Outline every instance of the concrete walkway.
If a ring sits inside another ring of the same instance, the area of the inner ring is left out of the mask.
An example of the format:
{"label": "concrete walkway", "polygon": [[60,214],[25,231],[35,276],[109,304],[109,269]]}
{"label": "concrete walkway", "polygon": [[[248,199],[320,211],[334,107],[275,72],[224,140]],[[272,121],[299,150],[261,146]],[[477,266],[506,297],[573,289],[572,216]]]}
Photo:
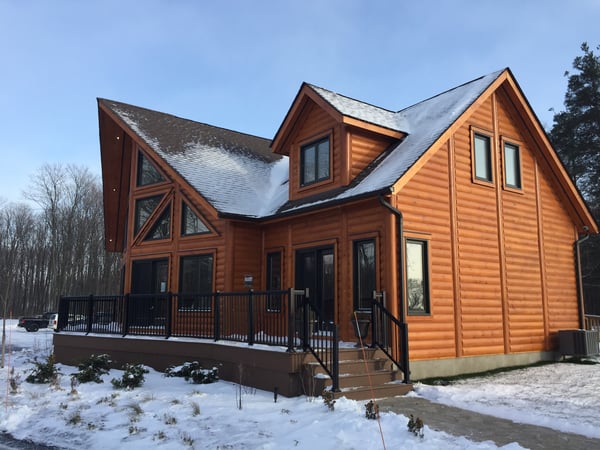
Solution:
{"label": "concrete walkway", "polygon": [[377,400],[381,412],[391,411],[409,417],[411,413],[416,417],[420,417],[426,426],[437,431],[442,431],[455,436],[462,436],[477,442],[492,441],[499,446],[503,446],[516,441],[520,446],[533,450],[543,449],[564,450],[583,450],[600,449],[600,439],[594,439],[575,434],[559,432],[549,428],[512,422],[512,421],[431,402],[423,398],[402,396]]}

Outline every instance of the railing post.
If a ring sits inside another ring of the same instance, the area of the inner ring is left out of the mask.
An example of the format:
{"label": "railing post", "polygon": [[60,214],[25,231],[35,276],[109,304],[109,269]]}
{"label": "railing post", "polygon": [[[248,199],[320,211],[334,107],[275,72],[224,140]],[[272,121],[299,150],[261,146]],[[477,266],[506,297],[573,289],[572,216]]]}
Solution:
{"label": "railing post", "polygon": [[305,294],[303,299],[302,312],[303,319],[302,324],[302,345],[303,351],[308,351],[310,342],[309,339],[309,313],[308,296],[305,289]]}
{"label": "railing post", "polygon": [[332,341],[333,349],[333,355],[332,381],[332,392],[340,392],[339,383],[339,349],[338,332],[338,328],[337,324],[333,324],[333,343]]}
{"label": "railing post", "polygon": [[408,384],[410,381],[409,355],[408,342],[408,326],[406,322],[402,322],[400,327],[401,333],[401,347],[402,355],[401,355],[404,378],[403,382]]}
{"label": "railing post", "polygon": [[251,288],[248,293],[248,345],[254,345],[254,328],[253,305],[253,291]]}
{"label": "railing post", "polygon": [[212,296],[214,303],[213,307],[214,315],[214,340],[216,341],[220,340],[220,292],[218,291]]}
{"label": "railing post", "polygon": [[169,291],[167,295],[167,305],[165,329],[165,337],[166,339],[170,338],[170,337],[172,333],[172,314],[173,298],[173,294]]}
{"label": "railing post", "polygon": [[372,329],[371,334],[371,348],[376,348],[379,339],[378,334],[378,328],[377,315],[378,311],[377,304],[377,300],[381,294],[380,295],[375,289],[373,292],[373,296],[371,300],[371,325]]}
{"label": "railing post", "polygon": [[93,318],[94,302],[94,298],[93,294],[90,294],[88,298],[87,313],[86,334],[89,334],[92,330]]}
{"label": "railing post", "polygon": [[123,337],[127,335],[128,334],[129,326],[129,316],[130,300],[130,296],[129,294],[125,294],[124,298],[123,311],[123,328],[122,333]]}
{"label": "railing post", "polygon": [[295,292],[294,288],[290,288],[288,291],[288,333],[287,352],[294,352],[294,344],[295,318],[294,314],[295,310]]}

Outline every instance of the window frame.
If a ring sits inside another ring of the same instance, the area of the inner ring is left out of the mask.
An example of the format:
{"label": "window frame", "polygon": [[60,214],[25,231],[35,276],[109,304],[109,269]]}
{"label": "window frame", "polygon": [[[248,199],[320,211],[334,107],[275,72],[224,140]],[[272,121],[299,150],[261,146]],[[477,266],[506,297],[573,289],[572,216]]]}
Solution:
{"label": "window frame", "polygon": [[[178,281],[179,293],[178,304],[177,308],[178,312],[212,312],[212,296],[214,292],[215,270],[215,254],[211,252],[209,253],[199,253],[183,255],[179,256],[179,276]],[[188,292],[183,290],[184,278],[184,261],[200,258],[210,258],[210,292]],[[184,306],[184,302],[189,300],[192,302],[191,306]]]}
{"label": "window frame", "polygon": [[[180,237],[187,237],[204,235],[212,233],[211,229],[206,222],[203,216],[198,213],[187,201],[182,199],[181,201],[180,228]],[[186,208],[199,219],[206,229],[206,231],[203,231],[191,233],[185,233],[184,228],[186,223],[185,218],[185,214]]]}
{"label": "window frame", "polygon": [[[267,291],[282,291],[283,259],[283,252],[280,250],[275,250],[273,251],[269,251],[266,256],[266,282],[265,286]],[[267,312],[282,312],[282,299],[281,295],[275,294],[274,295],[268,294],[266,302],[266,308]],[[278,268],[279,276],[275,287],[273,281],[273,266],[274,268],[273,260],[275,257],[279,257]]]}
{"label": "window frame", "polygon": [[[322,183],[331,180],[332,164],[332,134],[328,132],[328,134],[301,144],[299,148],[299,186],[302,188]],[[305,165],[306,159],[305,154],[307,149],[311,148],[315,148],[314,165],[314,179],[310,181],[305,181]],[[319,177],[319,152],[318,154],[319,145],[325,142],[328,142],[327,161],[327,175],[325,176]]]}
{"label": "window frame", "polygon": [[[521,150],[522,146],[517,140],[501,137],[502,152],[503,174],[503,188],[508,191],[522,193],[523,189],[522,162],[522,152]],[[508,175],[507,159],[506,153],[507,147],[513,147],[516,151],[516,162],[514,175],[518,182],[517,184],[510,184],[507,179]]]}
{"label": "window frame", "polygon": [[[167,240],[171,238],[172,234],[172,226],[173,222],[172,217],[171,205],[169,202],[160,212],[155,222],[151,224],[147,232],[145,233],[143,241],[148,242],[163,240]],[[166,236],[156,237],[152,237],[151,234],[162,224],[160,223],[165,217],[168,223],[168,231]]]}
{"label": "window frame", "polygon": [[[136,198],[134,202],[134,220],[133,235],[136,237],[145,226],[150,218],[157,210],[160,204],[164,197],[164,194],[160,193],[160,194],[151,195],[143,197]],[[144,223],[140,223],[140,206],[141,202],[151,200],[153,199],[157,199],[156,204],[152,210],[148,212],[148,214],[143,222]]]}
{"label": "window frame", "polygon": [[373,273],[373,285],[371,290],[370,288],[371,299],[372,297],[372,292],[377,290],[377,284],[378,268],[377,261],[378,253],[377,240],[374,236],[367,238],[357,239],[352,242],[353,274],[353,306],[354,310],[360,310],[362,311],[371,309],[371,304],[365,307],[362,303],[362,299],[360,289],[360,272],[361,267],[358,260],[359,250],[359,246],[368,243],[373,245],[373,263],[372,267]]}
{"label": "window frame", "polygon": [[[483,185],[490,186],[494,185],[494,148],[493,133],[486,130],[471,127],[471,158],[472,162],[471,166],[473,182]],[[477,162],[478,160],[476,143],[478,138],[483,138],[488,141],[487,158],[487,168],[489,171],[489,178],[479,175],[477,169],[478,167]]]}
{"label": "window frame", "polygon": [[[157,185],[163,183],[167,181],[163,173],[159,170],[145,153],[138,146],[138,155],[136,169],[136,181],[135,183],[137,188],[144,188]],[[142,183],[143,173],[144,161],[160,176],[160,180]]]}
{"label": "window frame", "polygon": [[[407,237],[404,242],[405,262],[405,266],[404,270],[406,306],[407,314],[411,316],[431,316],[431,306],[430,283],[431,279],[430,262],[430,244],[429,240],[425,239],[411,237]],[[409,244],[417,244],[421,245],[421,255],[422,281],[423,285],[421,290],[423,297],[422,303],[423,307],[418,309],[411,308],[409,299],[410,293],[409,280],[409,255],[408,248]]]}

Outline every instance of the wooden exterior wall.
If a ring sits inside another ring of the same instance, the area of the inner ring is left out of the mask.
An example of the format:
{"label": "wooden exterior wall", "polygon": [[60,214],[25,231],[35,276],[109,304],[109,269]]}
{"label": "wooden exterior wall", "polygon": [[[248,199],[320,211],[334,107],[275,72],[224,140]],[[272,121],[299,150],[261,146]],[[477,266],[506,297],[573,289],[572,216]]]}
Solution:
{"label": "wooden exterior wall", "polygon": [[[404,215],[405,236],[422,238],[429,241],[431,314],[424,316],[409,316],[410,350],[411,359],[432,359],[551,350],[558,329],[578,328],[578,316],[573,245],[576,235],[573,223],[566,208],[553,188],[557,181],[550,179],[538,150],[511,111],[510,99],[499,89],[469,116],[465,122],[404,187],[397,195],[397,203]],[[472,134],[474,130],[492,136],[493,168],[493,184],[474,181],[472,171]],[[503,182],[503,140],[519,145],[522,171],[522,190],[507,189]]]}

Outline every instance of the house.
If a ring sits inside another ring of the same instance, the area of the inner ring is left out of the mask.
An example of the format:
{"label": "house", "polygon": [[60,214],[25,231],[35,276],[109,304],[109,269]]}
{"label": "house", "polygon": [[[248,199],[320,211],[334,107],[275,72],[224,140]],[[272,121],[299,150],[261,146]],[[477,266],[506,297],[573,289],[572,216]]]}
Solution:
{"label": "house", "polygon": [[[324,320],[338,325],[340,341],[355,341],[351,320],[354,311],[370,310],[374,293],[385,295],[385,308],[408,328],[408,349],[412,378],[458,374],[554,358],[559,330],[583,328],[584,312],[574,247],[583,235],[599,232],[597,223],[553,150],[544,131],[509,68],[476,79],[400,111],[389,111],[307,83],[302,85],[274,138],[269,140],[106,99],[98,99],[107,249],[123,255],[123,292],[132,294],[236,292],[246,290],[306,289],[311,303]],[[192,309],[203,310],[202,300],[184,300],[168,319],[173,327],[182,326],[180,318]]]}

